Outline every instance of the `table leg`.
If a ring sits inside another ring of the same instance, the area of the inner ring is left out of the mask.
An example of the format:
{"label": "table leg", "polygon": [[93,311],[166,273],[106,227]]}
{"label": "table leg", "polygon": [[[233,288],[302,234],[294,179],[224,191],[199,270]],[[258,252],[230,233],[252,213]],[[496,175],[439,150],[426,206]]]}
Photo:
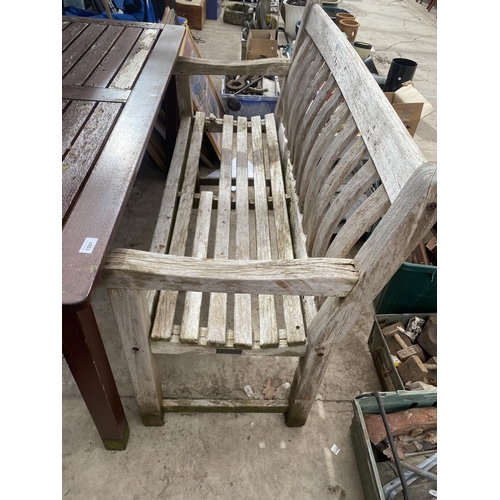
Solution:
{"label": "table leg", "polygon": [[95,318],[92,308],[89,304],[85,309],[77,310],[63,307],[63,354],[85,402],[102,440],[105,448],[111,450],[125,450],[130,432],[123,408]]}

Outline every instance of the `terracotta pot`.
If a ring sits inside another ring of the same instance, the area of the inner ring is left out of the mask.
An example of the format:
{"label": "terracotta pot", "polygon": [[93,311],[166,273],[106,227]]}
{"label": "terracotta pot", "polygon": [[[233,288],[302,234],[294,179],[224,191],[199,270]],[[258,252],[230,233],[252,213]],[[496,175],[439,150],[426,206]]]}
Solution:
{"label": "terracotta pot", "polygon": [[340,26],[340,23],[339,25],[341,19],[348,19],[355,20],[355,15],[345,12],[340,12],[335,15],[336,22],[337,26]]}
{"label": "terracotta pot", "polygon": [[358,21],[349,19],[341,19],[339,26],[340,30],[346,34],[349,41],[351,44],[355,41],[360,24]]}

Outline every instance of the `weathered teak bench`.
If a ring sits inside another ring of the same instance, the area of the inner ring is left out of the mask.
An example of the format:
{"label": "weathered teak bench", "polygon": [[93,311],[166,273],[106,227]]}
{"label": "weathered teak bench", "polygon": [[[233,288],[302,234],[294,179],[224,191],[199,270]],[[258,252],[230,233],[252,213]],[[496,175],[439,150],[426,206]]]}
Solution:
{"label": "weathered teak bench", "polygon": [[[317,3],[308,2],[293,55],[275,113],[261,117],[216,120],[191,111],[190,97],[180,92],[180,107],[188,113],[182,118],[150,252],[120,249],[111,252],[104,274],[143,421],[146,425],[162,425],[164,410],[274,411],[286,413],[287,426],[304,425],[328,364],[332,349],[348,332],[436,220],[436,166],[425,159],[356,52]],[[164,400],[155,355],[230,352],[246,355],[300,356],[288,401],[249,400]],[[229,64],[179,58],[176,69],[178,87],[189,73],[218,74],[274,74],[283,72],[284,61],[247,61]],[[199,160],[202,137],[206,130],[223,132],[221,170],[217,184],[199,178]],[[253,176],[248,174],[251,161]]]}

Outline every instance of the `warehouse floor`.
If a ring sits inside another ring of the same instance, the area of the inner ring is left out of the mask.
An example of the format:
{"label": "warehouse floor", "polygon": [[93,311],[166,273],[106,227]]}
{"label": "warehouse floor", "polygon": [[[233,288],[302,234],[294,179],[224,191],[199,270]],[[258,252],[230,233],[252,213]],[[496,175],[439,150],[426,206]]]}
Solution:
{"label": "warehouse floor", "polygon": [[[121,451],[106,451],[64,360],[62,368],[62,496],[69,500],[145,500],[166,498],[197,500],[225,499],[246,500],[271,498],[292,500],[363,500],[363,493],[349,432],[352,414],[352,399],[358,393],[382,389],[366,344],[374,318],[374,310],[369,310],[335,352],[306,425],[301,428],[287,428],[281,414],[166,414],[164,427],[146,428],[141,423],[106,290],[100,287],[92,302],[131,430],[127,450]],[[375,48],[374,60],[380,75],[386,75],[392,59],[396,57],[410,58],[418,63],[413,85],[437,109],[437,9],[427,12],[426,0],[421,4],[412,0],[341,0],[340,7],[355,13],[361,24],[357,39],[371,43]],[[227,356],[201,356],[190,359],[174,355],[162,364],[162,382],[168,395],[173,397],[187,393],[197,397],[215,390],[228,395],[241,392],[249,384],[258,396],[267,380],[271,378],[278,399],[286,398],[287,392],[282,385],[292,381],[296,360],[275,358],[261,359]],[[163,172],[144,164],[141,168],[115,242],[116,247],[148,248],[154,224],[154,211],[161,197]],[[207,20],[202,30],[192,32],[199,40],[198,49],[204,58],[240,60],[241,27],[223,23],[222,13],[218,20]],[[437,155],[437,110],[420,121],[414,138],[427,159],[435,162]],[[341,450],[336,455],[330,450],[334,444]]]}

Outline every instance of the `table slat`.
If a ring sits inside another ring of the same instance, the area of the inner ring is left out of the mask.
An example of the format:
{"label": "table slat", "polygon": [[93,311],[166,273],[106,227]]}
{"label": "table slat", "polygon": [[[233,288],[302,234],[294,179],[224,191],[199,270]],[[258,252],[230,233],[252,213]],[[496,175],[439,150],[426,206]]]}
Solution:
{"label": "table slat", "polygon": [[99,38],[99,43],[92,44],[83,57],[78,62],[77,66],[69,73],[62,80],[63,85],[82,85],[92,73],[114,44],[124,29],[124,28],[116,26],[110,26],[104,30]]}
{"label": "table slat", "polygon": [[62,190],[63,194],[62,205],[62,215],[63,219],[66,217],[68,210],[81,189],[82,184],[92,168],[115,122],[120,110],[123,105],[118,103],[99,103],[93,111],[81,132],[62,162]]}
{"label": "table slat", "polygon": [[62,57],[62,77],[64,78],[69,72],[76,65],[79,60],[99,37],[99,35],[104,31],[105,26],[90,24],[87,29],[64,50]]}

